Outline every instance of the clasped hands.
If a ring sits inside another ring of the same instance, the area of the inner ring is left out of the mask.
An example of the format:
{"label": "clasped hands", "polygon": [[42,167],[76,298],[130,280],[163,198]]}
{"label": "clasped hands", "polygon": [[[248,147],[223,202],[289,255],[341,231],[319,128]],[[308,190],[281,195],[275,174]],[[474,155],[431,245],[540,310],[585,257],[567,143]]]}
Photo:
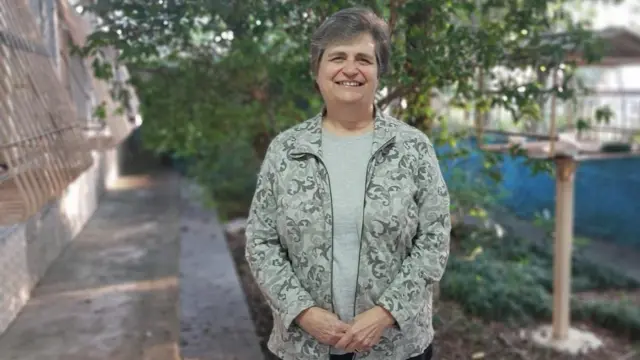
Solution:
{"label": "clasped hands", "polygon": [[302,312],[296,319],[299,326],[320,342],[343,350],[347,352],[363,352],[369,350],[378,343],[383,332],[387,328],[392,326],[395,322],[391,314],[385,309],[379,306],[375,307],[356,316],[350,324],[345,323],[339,319],[337,315],[318,307],[312,307]]}

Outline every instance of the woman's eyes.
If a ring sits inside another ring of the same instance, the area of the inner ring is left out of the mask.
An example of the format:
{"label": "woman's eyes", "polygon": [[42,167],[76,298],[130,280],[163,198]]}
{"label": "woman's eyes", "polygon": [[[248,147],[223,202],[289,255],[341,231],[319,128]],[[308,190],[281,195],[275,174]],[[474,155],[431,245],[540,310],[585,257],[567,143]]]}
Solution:
{"label": "woman's eyes", "polygon": [[[372,62],[366,59],[360,59],[356,61],[360,62],[359,63],[367,65],[372,64]],[[336,63],[342,62],[346,59],[343,58],[334,58],[330,60],[333,62],[338,62]]]}

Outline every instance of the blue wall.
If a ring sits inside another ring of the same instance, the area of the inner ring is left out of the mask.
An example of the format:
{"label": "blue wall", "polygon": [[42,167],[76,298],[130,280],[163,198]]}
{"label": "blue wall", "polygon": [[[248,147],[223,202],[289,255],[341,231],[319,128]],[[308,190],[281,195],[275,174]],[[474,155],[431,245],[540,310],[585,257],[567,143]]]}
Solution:
{"label": "blue wall", "polygon": [[[640,158],[629,158],[609,160],[595,160],[580,163],[576,177],[575,200],[575,232],[584,236],[606,240],[621,244],[632,245],[640,248]],[[533,175],[522,159],[506,156],[500,168],[504,178],[500,186],[505,189],[506,195],[500,202],[520,217],[533,220],[534,215],[547,209],[553,214],[555,206],[555,180],[547,174]],[[450,171],[445,164],[452,168],[463,169],[474,174],[478,173],[482,166],[482,156],[475,145],[475,141],[468,141],[462,145],[471,150],[471,156],[462,160],[443,161],[444,176],[450,179]],[[438,147],[438,154],[448,151],[448,147]]]}

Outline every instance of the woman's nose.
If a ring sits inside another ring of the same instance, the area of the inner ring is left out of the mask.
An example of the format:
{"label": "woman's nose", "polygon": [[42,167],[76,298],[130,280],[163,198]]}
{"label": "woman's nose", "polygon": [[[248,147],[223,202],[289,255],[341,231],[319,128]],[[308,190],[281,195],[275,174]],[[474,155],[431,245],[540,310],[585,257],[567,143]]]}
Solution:
{"label": "woman's nose", "polygon": [[343,72],[348,75],[355,75],[358,73],[358,69],[357,64],[355,61],[347,61],[343,69]]}

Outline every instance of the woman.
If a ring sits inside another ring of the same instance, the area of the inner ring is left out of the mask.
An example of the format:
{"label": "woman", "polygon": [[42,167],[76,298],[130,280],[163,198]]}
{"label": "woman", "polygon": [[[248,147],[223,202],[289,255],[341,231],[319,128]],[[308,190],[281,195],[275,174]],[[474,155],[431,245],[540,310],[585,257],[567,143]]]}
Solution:
{"label": "woman", "polygon": [[450,227],[448,190],[443,180],[432,144],[423,133],[378,111],[373,105],[379,77],[389,69],[390,47],[388,29],[384,21],[367,9],[351,8],[334,13],[314,33],[311,46],[311,69],[326,106],[320,114],[278,135],[271,143],[260,171],[246,231],[246,259],[273,312],[274,324],[268,346],[271,351],[283,360],[324,359],[364,359],[385,360],[430,359],[434,332],[432,326],[432,287],[442,276],[448,256]]}

